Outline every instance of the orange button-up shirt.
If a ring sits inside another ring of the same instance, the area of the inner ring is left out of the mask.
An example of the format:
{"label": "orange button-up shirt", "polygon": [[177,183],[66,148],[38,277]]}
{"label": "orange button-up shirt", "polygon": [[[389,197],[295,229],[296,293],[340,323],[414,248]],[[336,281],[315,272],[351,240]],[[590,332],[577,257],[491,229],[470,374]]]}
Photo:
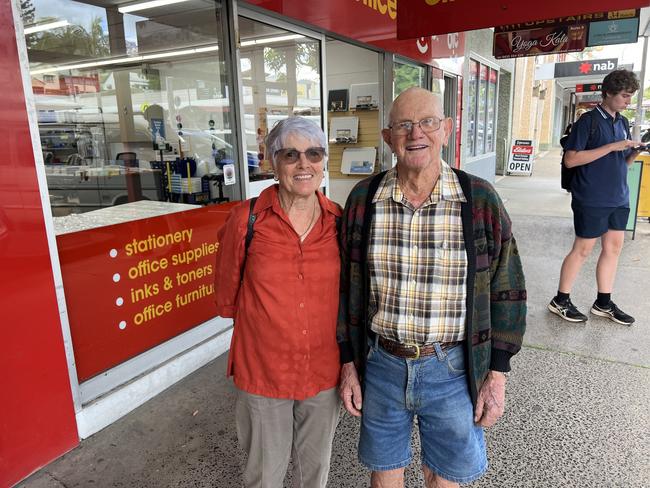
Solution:
{"label": "orange button-up shirt", "polygon": [[254,227],[254,236],[249,247],[242,283],[240,279],[245,250],[245,239],[250,206],[248,201],[233,208],[225,225],[220,229],[215,278],[217,312],[223,317],[233,317],[235,322],[228,361],[228,375],[234,377],[235,386],[247,392],[274,398],[305,399],[337,385],[339,373],[339,353],[336,336],[340,263],[335,218],[341,215],[340,207],[318,192],[321,216],[302,243],[278,200],[278,185],[263,190],[253,209],[257,217]]}

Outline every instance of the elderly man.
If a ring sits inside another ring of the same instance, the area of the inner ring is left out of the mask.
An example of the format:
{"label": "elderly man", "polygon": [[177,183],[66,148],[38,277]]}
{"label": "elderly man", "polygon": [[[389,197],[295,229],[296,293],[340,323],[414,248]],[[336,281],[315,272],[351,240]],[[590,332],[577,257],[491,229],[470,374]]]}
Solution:
{"label": "elderly man", "polygon": [[[523,272],[509,218],[494,188],[482,179],[449,167],[440,157],[453,127],[452,119],[444,117],[440,98],[425,90],[416,87],[403,92],[393,103],[389,126],[381,134],[398,159],[395,168],[357,183],[346,202],[340,239],[342,250],[341,295],[337,333],[342,365],[339,393],[349,414],[362,417],[358,459],[371,470],[372,487],[402,487],[404,467],[411,463],[411,433],[414,416],[418,417],[424,477],[427,487],[454,487],[480,477],[488,467],[482,427],[492,426],[504,412],[506,374],[510,369],[510,358],[520,350],[525,327],[526,297]],[[360,378],[364,384],[363,399]]]}

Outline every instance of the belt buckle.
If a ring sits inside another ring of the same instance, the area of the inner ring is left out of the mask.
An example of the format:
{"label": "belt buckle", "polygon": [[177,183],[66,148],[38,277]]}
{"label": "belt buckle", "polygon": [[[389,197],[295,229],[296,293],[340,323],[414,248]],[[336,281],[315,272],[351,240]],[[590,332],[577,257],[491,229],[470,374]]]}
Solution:
{"label": "belt buckle", "polygon": [[413,359],[416,360],[420,358],[420,346],[417,344],[404,344],[409,347],[414,347],[416,350],[415,357],[409,359]]}

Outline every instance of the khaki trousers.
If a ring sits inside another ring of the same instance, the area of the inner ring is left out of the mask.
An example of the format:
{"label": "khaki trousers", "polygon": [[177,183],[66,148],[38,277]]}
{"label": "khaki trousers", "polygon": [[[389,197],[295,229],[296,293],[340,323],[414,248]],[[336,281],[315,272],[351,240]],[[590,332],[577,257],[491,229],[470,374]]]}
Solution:
{"label": "khaki trousers", "polygon": [[332,442],[337,424],[340,404],[336,387],[322,392],[314,397],[302,401],[268,398],[238,390],[236,406],[236,424],[239,443],[248,455],[244,471],[244,487],[249,488],[282,488],[290,457],[293,462],[293,488],[325,488],[328,476]]}

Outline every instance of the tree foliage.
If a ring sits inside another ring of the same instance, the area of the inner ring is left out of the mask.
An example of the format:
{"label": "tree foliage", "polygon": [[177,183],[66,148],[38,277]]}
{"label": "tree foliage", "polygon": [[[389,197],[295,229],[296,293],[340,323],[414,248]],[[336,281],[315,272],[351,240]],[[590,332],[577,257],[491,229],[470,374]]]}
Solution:
{"label": "tree foliage", "polygon": [[[20,4],[21,12],[21,16],[24,27],[34,23],[35,17],[35,8],[32,3],[32,0],[21,0]],[[31,42],[34,36],[28,35],[26,39],[27,46],[31,48]]]}
{"label": "tree foliage", "polygon": [[[284,48],[264,48],[264,57],[265,69],[269,70],[271,74],[275,77],[276,81],[284,82],[287,78],[286,67],[287,61],[288,49]],[[318,43],[314,42],[303,42],[295,44],[295,53],[297,66],[309,67],[315,71],[319,71],[319,54]]]}
{"label": "tree foliage", "polygon": [[35,8],[33,5],[32,0],[21,0],[20,5],[21,11],[21,15],[24,25],[29,25],[34,22],[35,14]]}
{"label": "tree foliage", "polygon": [[394,95],[395,97],[410,87],[421,86],[421,82],[420,75],[421,73],[419,68],[405,64],[400,64],[395,66],[394,73]]}
{"label": "tree foliage", "polygon": [[40,32],[27,37],[32,37],[29,43],[29,47],[36,50],[49,51],[81,57],[104,57],[110,55],[110,49],[108,37],[104,32],[100,17],[94,17],[92,20],[88,30],[81,26],[77,25],[71,25],[49,31]]}

